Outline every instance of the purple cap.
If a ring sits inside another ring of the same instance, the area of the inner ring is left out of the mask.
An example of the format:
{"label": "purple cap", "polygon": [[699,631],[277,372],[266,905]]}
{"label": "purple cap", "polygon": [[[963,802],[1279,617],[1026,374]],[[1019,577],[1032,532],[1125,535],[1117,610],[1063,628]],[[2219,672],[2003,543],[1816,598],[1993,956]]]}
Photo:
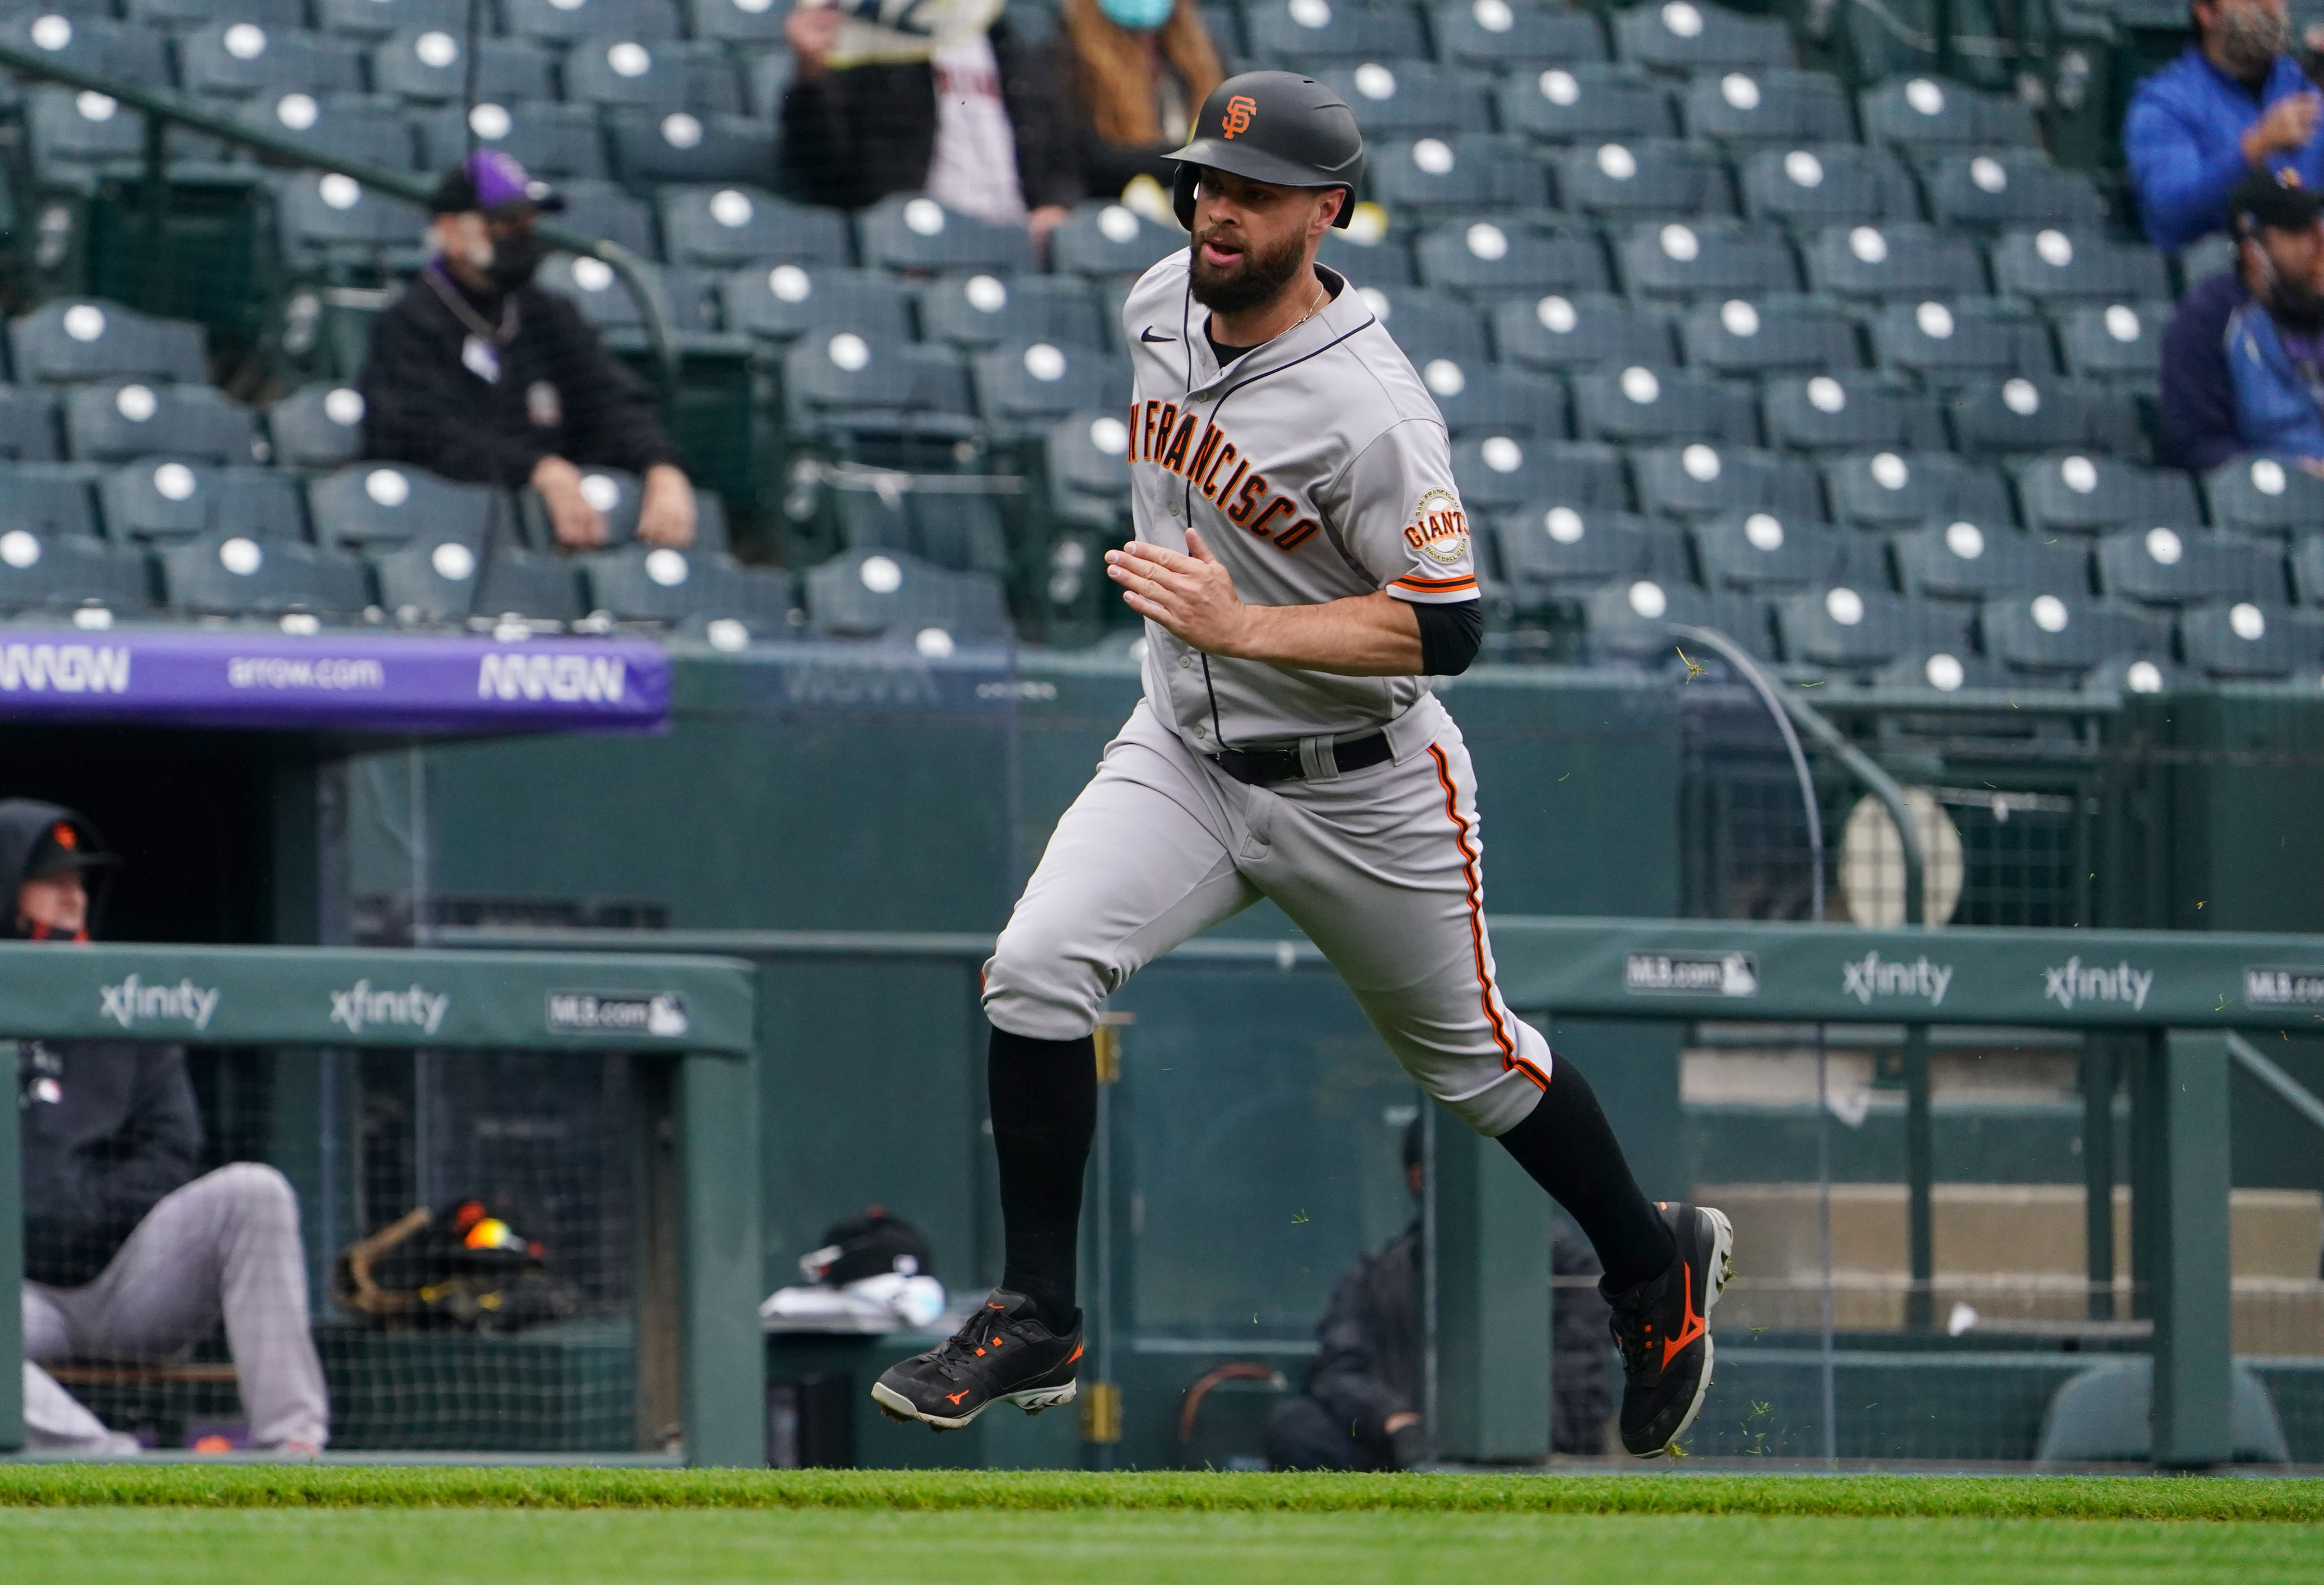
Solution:
{"label": "purple cap", "polygon": [[521,163],[503,151],[488,149],[475,151],[445,175],[434,195],[433,209],[436,214],[477,212],[498,216],[526,208],[544,212],[558,212],[565,208],[564,198],[546,182],[531,177]]}

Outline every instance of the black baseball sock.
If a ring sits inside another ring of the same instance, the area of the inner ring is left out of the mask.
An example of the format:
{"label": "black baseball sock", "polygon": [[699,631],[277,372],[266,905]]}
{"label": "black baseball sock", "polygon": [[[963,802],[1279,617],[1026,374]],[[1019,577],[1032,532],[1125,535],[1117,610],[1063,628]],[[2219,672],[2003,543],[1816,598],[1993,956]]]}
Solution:
{"label": "black baseball sock", "polygon": [[1084,1175],[1096,1125],[1097,1084],[1093,1038],[1056,1041],[1022,1037],[994,1027],[989,1047],[988,1086],[1005,1233],[1003,1288],[1026,1295],[1035,1302],[1046,1324],[1061,1333],[1070,1329],[1076,1313],[1077,1238]]}
{"label": "black baseball sock", "polygon": [[1498,1139],[1536,1182],[1568,1212],[1590,1240],[1605,1268],[1605,1289],[1615,1293],[1661,1276],[1677,1255],[1673,1234],[1656,1209],[1641,1193],[1593,1091],[1570,1059],[1560,1054],[1554,1058],[1552,1080],[1534,1110]]}

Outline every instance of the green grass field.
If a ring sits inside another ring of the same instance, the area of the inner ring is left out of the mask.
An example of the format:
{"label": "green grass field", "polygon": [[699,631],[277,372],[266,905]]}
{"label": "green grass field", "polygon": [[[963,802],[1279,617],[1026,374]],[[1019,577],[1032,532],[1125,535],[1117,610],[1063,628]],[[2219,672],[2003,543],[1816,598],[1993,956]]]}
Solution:
{"label": "green grass field", "polygon": [[2324,1580],[2324,1484],[2297,1481],[1665,1476],[1611,1478],[640,1471],[634,1470],[18,1466],[0,1469],[0,1580],[95,1585],[221,1580],[355,1585],[360,1581],[1010,1581],[1141,1585],[1229,1580],[1457,1585],[1545,1580],[1794,1585],[1860,1580],[1891,1585],[2234,1580],[2237,1585]]}

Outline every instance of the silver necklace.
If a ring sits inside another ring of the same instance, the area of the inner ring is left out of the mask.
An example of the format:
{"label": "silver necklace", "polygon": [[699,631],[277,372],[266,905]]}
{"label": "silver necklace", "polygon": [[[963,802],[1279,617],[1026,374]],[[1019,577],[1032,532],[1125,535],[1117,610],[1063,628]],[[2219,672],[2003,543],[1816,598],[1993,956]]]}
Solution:
{"label": "silver necklace", "polygon": [[496,329],[477,314],[460,290],[447,281],[438,268],[432,264],[421,273],[447,306],[474,336],[495,346],[505,346],[512,340],[519,327],[517,307],[513,291],[504,298],[501,326]]}

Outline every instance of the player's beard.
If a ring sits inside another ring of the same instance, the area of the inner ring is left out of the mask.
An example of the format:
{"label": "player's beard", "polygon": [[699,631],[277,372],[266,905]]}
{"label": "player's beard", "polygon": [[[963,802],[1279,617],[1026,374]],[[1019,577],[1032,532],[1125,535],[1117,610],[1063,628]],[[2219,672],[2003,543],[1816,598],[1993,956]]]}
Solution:
{"label": "player's beard", "polygon": [[1191,241],[1191,290],[1197,302],[1215,313],[1233,315],[1266,306],[1286,288],[1301,268],[1305,255],[1304,236],[1295,232],[1273,248],[1263,251],[1246,243],[1238,263],[1222,270],[1205,263],[1203,245],[1219,234],[1215,226],[1198,231]]}

